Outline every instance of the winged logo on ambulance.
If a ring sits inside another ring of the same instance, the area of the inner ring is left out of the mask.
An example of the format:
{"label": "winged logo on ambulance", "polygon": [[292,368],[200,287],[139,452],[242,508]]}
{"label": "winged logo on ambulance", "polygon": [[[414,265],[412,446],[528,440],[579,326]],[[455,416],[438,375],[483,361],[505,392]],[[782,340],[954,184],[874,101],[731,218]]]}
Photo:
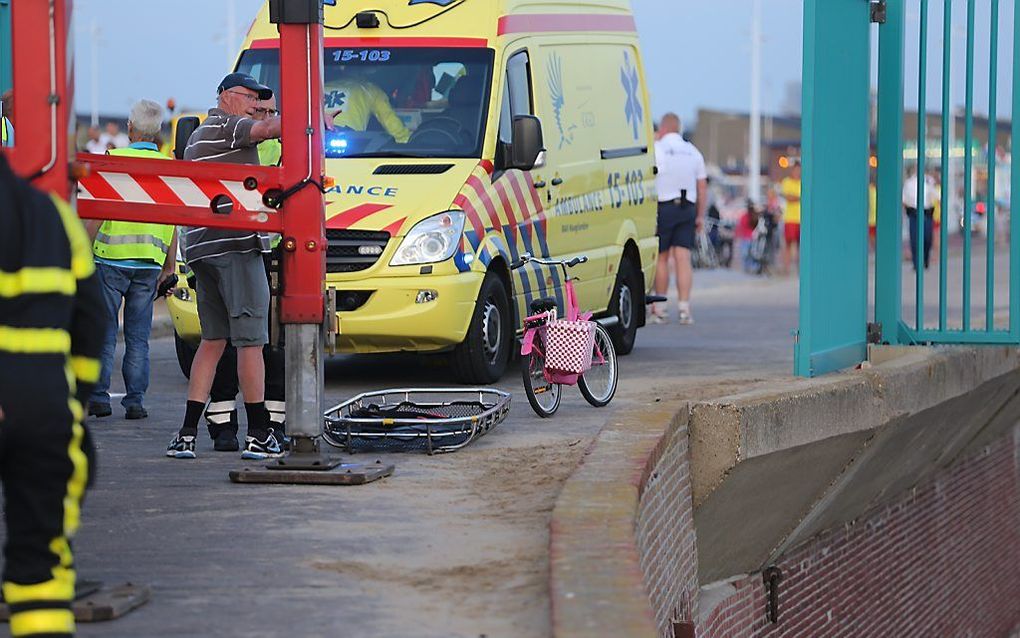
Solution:
{"label": "winged logo on ambulance", "polygon": [[577,127],[576,123],[567,125],[564,121],[564,115],[563,110],[566,104],[563,82],[562,59],[554,53],[550,58],[548,65],[549,77],[548,81],[554,114],[554,118],[560,135],[559,149],[572,144],[574,140],[574,132]]}

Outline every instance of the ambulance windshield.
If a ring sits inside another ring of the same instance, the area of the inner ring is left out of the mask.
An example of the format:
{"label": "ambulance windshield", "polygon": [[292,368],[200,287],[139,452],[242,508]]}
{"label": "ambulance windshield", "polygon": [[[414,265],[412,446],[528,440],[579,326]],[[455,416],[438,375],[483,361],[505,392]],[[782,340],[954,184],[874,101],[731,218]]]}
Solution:
{"label": "ambulance windshield", "polygon": [[[326,156],[333,158],[366,157],[416,157],[459,158],[480,157],[483,145],[494,54],[490,48],[355,48],[331,47],[324,51],[324,93],[326,110],[342,110],[334,121],[335,129],[326,135]],[[242,55],[238,68],[279,92],[280,82],[279,50],[275,49],[250,49]]]}

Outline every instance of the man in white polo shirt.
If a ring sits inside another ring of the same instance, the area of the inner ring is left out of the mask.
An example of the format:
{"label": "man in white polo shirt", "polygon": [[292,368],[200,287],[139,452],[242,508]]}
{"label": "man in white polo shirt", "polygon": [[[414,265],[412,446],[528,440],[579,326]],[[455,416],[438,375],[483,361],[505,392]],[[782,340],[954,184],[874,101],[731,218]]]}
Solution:
{"label": "man in white polo shirt", "polygon": [[[658,221],[659,253],[655,281],[656,294],[665,295],[668,289],[670,276],[669,261],[673,258],[678,290],[678,319],[681,324],[694,324],[689,301],[694,277],[690,252],[695,246],[696,233],[702,229],[707,201],[707,174],[703,156],[694,145],[683,140],[681,122],[677,114],[667,113],[661,119],[655,149],[657,168],[656,187],[658,195]],[[665,309],[654,304],[651,321],[664,324],[668,319]]]}

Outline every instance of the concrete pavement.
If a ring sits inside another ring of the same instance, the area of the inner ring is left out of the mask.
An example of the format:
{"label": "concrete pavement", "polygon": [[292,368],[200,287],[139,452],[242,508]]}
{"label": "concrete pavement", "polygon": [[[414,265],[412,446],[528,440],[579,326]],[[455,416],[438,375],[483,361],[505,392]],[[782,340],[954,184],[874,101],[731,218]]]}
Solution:
{"label": "concrete pavement", "polygon": [[[379,457],[398,465],[394,477],[357,488],[242,486],[229,484],[226,472],[246,465],[234,454],[213,453],[209,440],[200,441],[198,461],[176,461],[163,457],[164,446],[179,425],[186,383],[178,370],[171,338],[154,339],[148,421],[125,421],[118,405],[112,418],[89,421],[99,447],[99,479],[86,504],[83,527],[76,544],[82,577],[113,583],[128,580],[153,586],[151,603],[116,622],[81,627],[81,636],[317,636],[536,637],[548,635],[548,520],[559,489],[608,417],[654,401],[666,391],[706,399],[789,375],[792,364],[791,330],[795,323],[796,283],[792,280],[770,280],[717,271],[698,273],[694,326],[664,325],[642,329],[633,355],[621,359],[620,391],[606,410],[592,409],[575,390],[567,390],[559,413],[551,420],[538,419],[526,403],[516,368],[498,385],[516,393],[511,415],[501,426],[465,450],[449,456],[395,455]],[[337,357],[327,364],[327,396],[336,403],[362,390],[411,385],[447,385],[453,382],[442,357],[399,356]]]}

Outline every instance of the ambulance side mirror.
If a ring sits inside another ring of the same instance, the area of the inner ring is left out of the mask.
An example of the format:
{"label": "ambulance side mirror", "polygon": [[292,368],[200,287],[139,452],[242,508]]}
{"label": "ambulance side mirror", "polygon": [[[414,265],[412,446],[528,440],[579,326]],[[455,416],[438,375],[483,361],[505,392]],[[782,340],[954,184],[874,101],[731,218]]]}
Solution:
{"label": "ambulance side mirror", "polygon": [[512,128],[511,159],[512,168],[528,171],[538,167],[539,161],[544,155],[545,150],[541,122],[537,117],[530,115],[519,115],[514,117]]}
{"label": "ambulance side mirror", "polygon": [[180,118],[177,123],[174,144],[174,157],[179,160],[182,160],[189,140],[194,131],[199,127],[200,123],[199,118],[194,116]]}

